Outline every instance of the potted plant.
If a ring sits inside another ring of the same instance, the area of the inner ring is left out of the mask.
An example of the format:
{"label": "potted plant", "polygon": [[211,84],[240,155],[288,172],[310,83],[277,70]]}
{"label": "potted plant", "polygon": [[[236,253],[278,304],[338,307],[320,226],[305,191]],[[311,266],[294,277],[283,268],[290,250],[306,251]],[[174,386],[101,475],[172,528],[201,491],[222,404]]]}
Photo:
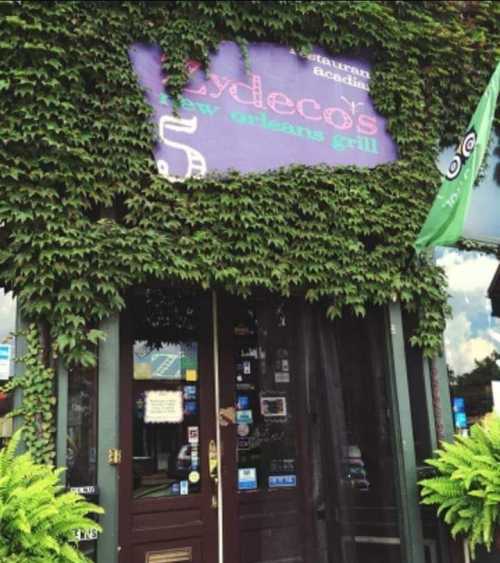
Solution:
{"label": "potted plant", "polygon": [[500,551],[500,506],[500,417],[494,414],[489,414],[471,428],[469,436],[456,435],[454,443],[443,443],[436,453],[436,457],[425,461],[437,471],[435,476],[421,481],[421,503],[428,505],[437,505],[438,513],[451,528],[451,534],[454,538],[458,535],[465,537],[470,549],[472,558],[474,558],[477,545],[484,545],[489,552],[494,547]]}
{"label": "potted plant", "polygon": [[51,466],[34,463],[29,452],[16,456],[16,449],[21,437],[21,431],[17,431],[7,446],[0,453],[0,561],[7,561],[11,563],[86,563],[90,561],[77,549],[77,533],[96,529],[100,531],[99,525],[87,516],[91,513],[103,513],[102,509],[85,501],[83,497],[72,492],[64,492],[60,482],[60,476],[63,469],[55,469]]}

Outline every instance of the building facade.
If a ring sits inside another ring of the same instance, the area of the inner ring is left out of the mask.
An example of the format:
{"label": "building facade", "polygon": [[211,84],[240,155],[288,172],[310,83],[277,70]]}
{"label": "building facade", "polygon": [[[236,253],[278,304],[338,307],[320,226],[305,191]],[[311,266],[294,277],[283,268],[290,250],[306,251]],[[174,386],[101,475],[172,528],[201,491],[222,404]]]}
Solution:
{"label": "building facade", "polygon": [[[48,460],[67,468],[65,483],[103,506],[102,535],[81,538],[81,549],[97,563],[459,563],[461,557],[433,513],[420,507],[417,482],[425,475],[424,460],[454,431],[446,364],[441,352],[446,298],[444,277],[429,259],[415,260],[412,245],[441,178],[435,164],[440,148],[458,138],[495,61],[498,7],[492,2],[389,3],[221,2],[74,2],[66,3],[10,2],[0,25],[0,93],[0,126],[6,150],[0,161],[0,285],[17,297],[17,357],[27,350],[22,331],[32,325],[41,344],[39,359],[54,377],[54,413],[36,426]],[[9,399],[22,408],[24,398],[19,394]]]}

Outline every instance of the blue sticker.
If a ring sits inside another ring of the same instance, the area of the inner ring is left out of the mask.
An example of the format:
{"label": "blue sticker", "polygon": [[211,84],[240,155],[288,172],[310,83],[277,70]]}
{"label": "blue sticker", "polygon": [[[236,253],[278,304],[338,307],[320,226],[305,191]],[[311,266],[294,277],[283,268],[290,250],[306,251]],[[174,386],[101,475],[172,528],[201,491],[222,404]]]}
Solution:
{"label": "blue sticker", "polygon": [[195,400],[197,395],[197,389],[195,385],[185,385],[184,388],[184,400]]}
{"label": "blue sticker", "polygon": [[268,477],[268,484],[269,488],[296,487],[296,475],[272,475]]}
{"label": "blue sticker", "polygon": [[250,401],[249,400],[249,396],[245,395],[238,395],[237,402],[237,409],[240,410],[244,410],[249,408]]}
{"label": "blue sticker", "polygon": [[466,414],[463,412],[456,412],[455,415],[455,424],[456,428],[462,429],[466,429],[468,427]]}
{"label": "blue sticker", "polygon": [[241,469],[238,469],[238,490],[251,490],[257,488],[257,475],[256,468],[245,468]]}
{"label": "blue sticker", "polygon": [[196,401],[185,401],[184,404],[184,413],[186,416],[195,415],[197,412],[197,405]]}
{"label": "blue sticker", "polygon": [[176,482],[171,485],[171,489],[172,495],[174,495],[176,496],[180,494],[180,486],[178,482]]}
{"label": "blue sticker", "polygon": [[453,399],[453,411],[456,413],[465,412],[465,399],[462,397],[457,397]]}
{"label": "blue sticker", "polygon": [[10,360],[11,349],[11,345],[9,344],[1,344],[0,347],[0,360],[6,360],[6,361]]}
{"label": "blue sticker", "polygon": [[180,495],[188,495],[189,493],[189,482],[186,480],[180,482]]}
{"label": "blue sticker", "polygon": [[238,410],[240,411],[236,411],[236,423],[239,424],[251,424],[253,421],[253,415],[252,410]]}

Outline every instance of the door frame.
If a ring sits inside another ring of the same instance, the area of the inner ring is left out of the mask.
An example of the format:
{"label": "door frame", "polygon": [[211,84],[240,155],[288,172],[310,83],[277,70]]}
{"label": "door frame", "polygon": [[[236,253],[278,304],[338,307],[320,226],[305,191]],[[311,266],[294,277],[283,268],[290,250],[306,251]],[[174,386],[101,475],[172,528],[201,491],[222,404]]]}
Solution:
{"label": "door frame", "polygon": [[[108,338],[99,345],[99,372],[98,383],[99,395],[98,418],[98,463],[97,478],[100,494],[99,503],[106,511],[100,519],[104,529],[98,540],[98,562],[117,563],[120,547],[118,543],[118,517],[119,511],[118,472],[116,467],[108,464],[108,449],[119,447],[119,358],[120,343],[119,332],[120,321],[118,315],[114,315],[102,322],[100,328],[106,332]],[[397,484],[402,524],[403,549],[409,554],[408,563],[421,563],[424,549],[420,546],[416,551],[409,544],[410,538],[419,536],[419,509],[412,480],[415,473],[412,467],[413,433],[403,415],[408,409],[409,395],[406,380],[406,367],[404,359],[404,341],[402,335],[401,310],[399,302],[387,305],[386,328],[386,340],[389,356],[391,385],[392,391],[390,395],[391,410],[398,427],[394,432],[395,452],[398,459]],[[449,402],[449,396],[444,377],[442,377],[442,402],[446,407]],[[65,434],[59,426],[58,440],[65,440]],[[229,507],[226,506],[226,519]]]}

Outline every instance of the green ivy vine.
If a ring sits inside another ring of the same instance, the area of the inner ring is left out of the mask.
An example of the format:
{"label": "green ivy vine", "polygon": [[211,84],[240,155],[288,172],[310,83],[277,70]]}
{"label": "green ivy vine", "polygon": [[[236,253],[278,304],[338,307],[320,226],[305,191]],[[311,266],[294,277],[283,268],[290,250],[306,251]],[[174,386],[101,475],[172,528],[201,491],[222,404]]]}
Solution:
{"label": "green ivy vine", "polygon": [[56,403],[56,399],[54,395],[54,369],[45,366],[43,360],[44,352],[42,348],[39,333],[35,325],[31,325],[25,333],[17,335],[26,339],[27,352],[17,361],[24,366],[22,376],[12,378],[1,390],[8,393],[18,389],[22,395],[22,401],[19,407],[11,412],[10,416],[14,417],[18,416],[22,417],[24,426],[23,437],[26,446],[30,451],[35,462],[40,463],[53,464],[55,460],[54,423],[54,417],[53,408]]}
{"label": "green ivy vine", "polygon": [[[446,310],[445,277],[429,260],[412,258],[412,245],[441,180],[434,162],[441,146],[458,141],[498,59],[500,4],[492,1],[342,1],[336,2],[246,1],[64,2],[9,1],[0,3],[0,285],[14,292],[25,318],[42,326],[44,362],[46,368],[57,354],[69,364],[93,364],[95,343],[104,335],[91,327],[123,307],[125,291],[135,285],[166,279],[247,294],[258,286],[286,295],[301,290],[309,300],[326,300],[331,317],[349,308],[362,316],[367,306],[398,299],[408,308],[418,311],[419,325],[411,340],[429,355],[439,349]],[[399,148],[399,161],[369,170],[355,167],[294,166],[261,174],[230,174],[172,184],[158,176],[152,155],[153,135],[148,108],[128,58],[127,47],[138,41],[158,43],[164,51],[169,93],[177,100],[187,79],[185,61],[194,58],[208,66],[211,54],[222,40],[236,40],[244,52],[247,42],[265,41],[287,45],[305,53],[317,44],[334,54],[368,55],[373,65],[371,92],[376,108],[388,119],[388,129]]]}

